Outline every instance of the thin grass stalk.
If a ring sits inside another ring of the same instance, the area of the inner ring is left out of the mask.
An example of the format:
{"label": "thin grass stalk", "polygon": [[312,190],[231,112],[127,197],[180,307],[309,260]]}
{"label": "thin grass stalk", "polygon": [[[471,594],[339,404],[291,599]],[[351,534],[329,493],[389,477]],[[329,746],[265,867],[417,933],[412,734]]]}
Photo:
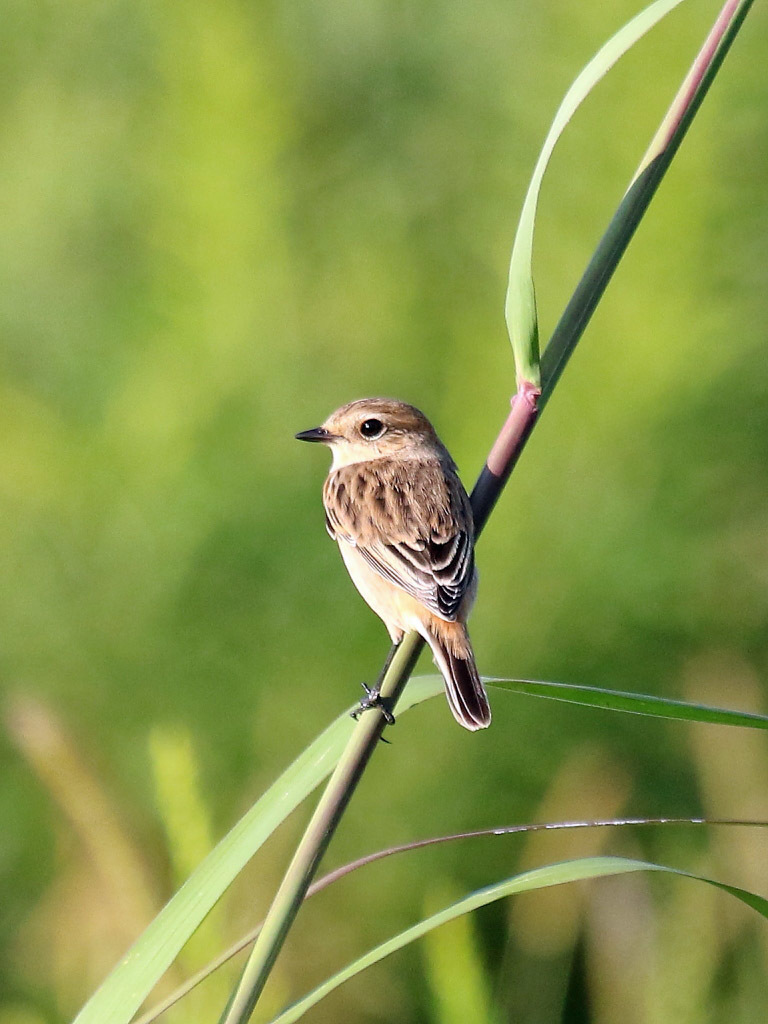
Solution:
{"label": "thin grass stalk", "polygon": [[[339,867],[311,884],[304,899],[312,897],[353,872],[383,859],[393,856],[459,840],[547,831],[578,830],[593,828],[656,826],[668,825],[753,827],[768,828],[768,821],[753,819],[726,819],[687,817],[655,817],[651,818],[620,818],[532,823],[495,827],[415,840],[371,853]],[[255,941],[263,926],[262,921],[192,976],[160,1002],[132,1022],[132,1024],[153,1024],[160,1016],[179,1002],[205,980]]]}
{"label": "thin grass stalk", "polygon": [[[523,380],[506,421],[471,494],[477,536],[482,530],[547,401],[593,313],[747,13],[753,0],[727,0],[654,138],[632,182],[553,333],[542,359],[542,391]],[[385,717],[376,709],[363,714],[326,788],[273,901],[237,987],[221,1019],[221,1024],[247,1024],[325,850],[385,727]],[[412,672],[424,642],[415,634],[408,634],[395,652],[381,683],[381,696],[387,707],[393,707]]]}
{"label": "thin grass stalk", "polygon": [[591,317],[652,198],[662,180],[754,0],[727,0],[645,154],[633,179],[551,336],[542,358],[542,392],[539,409],[543,409]]}
{"label": "thin grass stalk", "polygon": [[[248,1021],[292,923],[305,896],[320,861],[361,776],[384,730],[387,720],[377,708],[363,712],[314,812],[271,905],[237,988],[222,1018],[223,1024]],[[395,648],[380,685],[381,698],[387,708],[394,707],[417,661],[423,642],[417,634],[411,633]]]}

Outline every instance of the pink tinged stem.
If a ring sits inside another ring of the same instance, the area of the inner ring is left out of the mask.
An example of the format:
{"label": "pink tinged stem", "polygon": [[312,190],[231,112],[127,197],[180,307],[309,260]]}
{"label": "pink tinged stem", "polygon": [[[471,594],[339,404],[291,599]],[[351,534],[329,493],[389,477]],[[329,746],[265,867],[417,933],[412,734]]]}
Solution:
{"label": "pink tinged stem", "polygon": [[[543,392],[529,381],[520,381],[511,409],[471,495],[476,535],[480,533],[523,449],[546,399],[549,397],[662,178],[753,0],[727,0],[716,22],[651,145],[649,151],[554,332],[542,360]],[[245,1024],[250,1016],[322,856],[385,725],[382,715],[370,710],[362,716],[316,810],[269,911],[239,985],[222,1017],[222,1024]],[[424,642],[414,634],[406,635],[382,683],[381,695],[395,704],[406,683]]]}
{"label": "pink tinged stem", "polygon": [[472,492],[471,499],[475,523],[475,534],[480,533],[521,453],[538,417],[541,388],[526,380],[520,380],[517,392],[511,400],[511,410],[488,456],[484,467]]}
{"label": "pink tinged stem", "polygon": [[743,7],[742,18],[751,4],[742,0],[727,0],[677,93],[641,162],[633,182],[651,161],[665,151],[676,138],[682,126],[683,119],[700,99],[701,92],[706,77],[711,71],[714,60],[727,32],[733,29],[734,18],[739,12],[739,8]]}

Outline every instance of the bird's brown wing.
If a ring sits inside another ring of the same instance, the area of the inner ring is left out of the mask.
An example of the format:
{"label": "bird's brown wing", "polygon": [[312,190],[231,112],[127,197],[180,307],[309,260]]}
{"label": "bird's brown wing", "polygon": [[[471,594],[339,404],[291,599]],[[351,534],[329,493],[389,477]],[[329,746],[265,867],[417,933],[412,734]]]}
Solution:
{"label": "bird's brown wing", "polygon": [[400,587],[440,617],[449,621],[456,619],[462,601],[472,582],[474,571],[474,533],[471,509],[468,498],[453,466],[437,461],[378,460],[343,467],[331,473],[323,489],[328,532],[341,542],[354,545],[367,564],[383,578]]}

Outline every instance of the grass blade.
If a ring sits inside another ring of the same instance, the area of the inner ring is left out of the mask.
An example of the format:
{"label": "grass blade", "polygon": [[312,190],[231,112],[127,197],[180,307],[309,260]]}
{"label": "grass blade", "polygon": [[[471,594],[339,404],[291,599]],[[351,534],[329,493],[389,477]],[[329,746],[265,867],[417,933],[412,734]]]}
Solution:
{"label": "grass blade", "polygon": [[[545,822],[500,826],[411,841],[368,854],[331,871],[312,884],[305,898],[313,896],[355,871],[386,858],[447,843],[484,837],[496,837],[545,831],[552,831],[653,826],[713,826],[763,828],[768,830],[768,821],[755,819],[676,817],[641,817]],[[133,1024],[152,1024],[165,1012],[179,1002],[208,977],[255,941],[262,925],[258,925],[189,978],[172,993],[133,1022]]]}
{"label": "grass blade", "polygon": [[[514,405],[473,491],[471,501],[479,533],[524,446],[541,408],[550,395],[647,207],[688,126],[741,23],[751,0],[728,0],[696,62],[696,73],[670,109],[675,126],[664,153],[633,183],[560,320],[546,350],[541,389],[535,381],[519,380]],[[248,1021],[322,856],[369,759],[378,733],[354,734],[308,827],[279,888],[243,974],[223,1019],[224,1024],[244,1024]],[[387,698],[400,694],[413,666],[409,663],[400,673],[391,675],[391,692],[383,693],[389,679],[385,675],[381,694]],[[414,634],[407,634],[403,643],[414,643]],[[538,357],[530,368],[538,375]],[[521,394],[533,400],[529,402],[517,401]]]}
{"label": "grass blade", "polygon": [[[97,990],[75,1020],[75,1024],[127,1024],[211,908],[266,839],[333,769],[355,725],[346,713],[329,726],[276,781],[202,863]],[[664,698],[555,682],[486,678],[488,685],[508,691],[621,712],[689,721],[768,729],[768,716],[685,703]],[[397,708],[398,714],[442,692],[442,677],[435,675],[412,678]]]}
{"label": "grass blade", "polygon": [[753,0],[727,0],[670,107],[622,201],[598,245],[582,277],[558,322],[542,357],[542,392],[539,409],[543,408],[550,396],[648,207],[752,5]]}
{"label": "grass blade", "polygon": [[729,893],[768,919],[768,900],[752,892],[696,874],[654,863],[615,857],[591,857],[541,867],[504,880],[488,887],[477,891],[421,921],[371,950],[351,963],[273,1019],[269,1024],[291,1024],[301,1018],[305,1012],[342,984],[369,967],[443,924],[498,900],[520,893],[567,883],[640,871],[663,872],[701,881]]}
{"label": "grass blade", "polygon": [[595,86],[623,55],[683,0],[657,0],[626,24],[603,46],[578,75],[567,92],[556,114],[539,155],[525,198],[512,250],[505,303],[505,316],[514,354],[518,379],[540,385],[538,325],[532,267],[533,236],[538,201],[543,177],[556,144],[573,115]]}
{"label": "grass blade", "polygon": [[490,678],[486,677],[485,682],[494,687],[512,692],[521,693],[565,702],[633,714],[694,722],[764,729],[768,729],[768,716],[756,713],[725,709],[654,696],[557,682]]}
{"label": "grass blade", "polygon": [[[316,738],[263,795],[201,864],[134,944],[85,1005],[73,1024],[129,1024],[134,1015],[195,930],[226,889],[269,836],[333,769],[345,747],[355,724],[346,711]],[[442,691],[442,681],[438,676],[412,682],[397,709],[399,714]]]}

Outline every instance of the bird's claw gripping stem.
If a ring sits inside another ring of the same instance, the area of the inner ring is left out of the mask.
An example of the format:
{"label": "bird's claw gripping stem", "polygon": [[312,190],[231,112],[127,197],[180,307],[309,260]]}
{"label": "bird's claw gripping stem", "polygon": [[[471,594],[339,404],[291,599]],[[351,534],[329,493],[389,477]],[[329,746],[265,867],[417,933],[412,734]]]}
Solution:
{"label": "bird's claw gripping stem", "polygon": [[395,725],[395,717],[389,709],[385,700],[381,695],[377,687],[371,688],[365,683],[361,683],[362,686],[365,691],[365,695],[360,701],[357,707],[351,713],[351,717],[357,720],[364,711],[371,709],[376,709],[380,710],[387,724],[390,725]]}

